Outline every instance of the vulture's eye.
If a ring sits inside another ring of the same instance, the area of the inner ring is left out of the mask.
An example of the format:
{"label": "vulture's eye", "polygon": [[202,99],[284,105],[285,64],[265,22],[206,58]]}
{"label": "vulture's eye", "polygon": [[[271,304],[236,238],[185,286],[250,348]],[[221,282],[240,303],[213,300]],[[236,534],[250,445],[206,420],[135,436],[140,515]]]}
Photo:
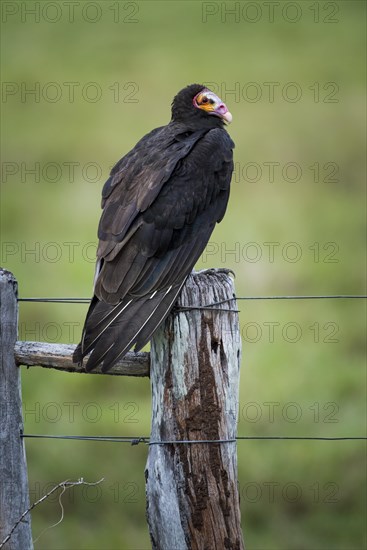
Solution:
{"label": "vulture's eye", "polygon": [[208,99],[205,95],[204,97],[203,97],[201,102],[204,104],[208,103],[209,100]]}

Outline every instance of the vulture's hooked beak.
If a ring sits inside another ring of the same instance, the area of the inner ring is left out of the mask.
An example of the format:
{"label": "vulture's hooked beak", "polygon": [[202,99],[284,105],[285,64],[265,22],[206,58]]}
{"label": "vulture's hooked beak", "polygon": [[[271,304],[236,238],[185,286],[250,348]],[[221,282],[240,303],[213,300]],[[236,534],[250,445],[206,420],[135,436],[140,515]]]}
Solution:
{"label": "vulture's hooked beak", "polygon": [[224,102],[214,93],[209,90],[203,90],[198,94],[194,97],[193,102],[194,106],[205,111],[208,114],[217,116],[223,120],[226,124],[230,124],[232,121],[232,116]]}

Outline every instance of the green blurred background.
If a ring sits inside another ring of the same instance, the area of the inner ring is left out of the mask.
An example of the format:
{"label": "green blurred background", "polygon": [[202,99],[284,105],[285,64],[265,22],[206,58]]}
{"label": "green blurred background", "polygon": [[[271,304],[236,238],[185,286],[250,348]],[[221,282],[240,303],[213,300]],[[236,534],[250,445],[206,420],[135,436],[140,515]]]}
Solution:
{"label": "green blurred background", "polygon": [[[210,83],[234,115],[229,131],[235,143],[236,168],[227,216],[216,229],[198,268],[227,266],[235,271],[237,296],[280,295],[365,294],[365,3],[361,1],[331,2],[111,2],[92,2],[2,2],[2,124],[1,265],[15,273],[21,297],[90,297],[101,189],[111,167],[146,132],[169,121],[171,100],[178,90],[192,82]],[[365,301],[359,300],[279,301],[240,301],[243,354],[239,409],[239,435],[366,436]],[[366,548],[365,442],[247,441],[237,445],[243,526],[248,549],[349,550]],[[63,479],[105,480],[98,490],[77,488],[64,495],[65,518],[60,525],[43,533],[35,547],[41,549],[145,549],[150,547],[145,518],[144,469],[148,448],[109,443],[27,440],[26,445],[32,502]],[[150,389],[148,379],[72,375],[38,369],[23,370],[23,396],[26,433],[147,436],[150,428]],[[77,343],[87,306],[21,303],[19,339]],[[32,515],[34,537],[59,519],[60,508],[55,497],[35,509]]]}

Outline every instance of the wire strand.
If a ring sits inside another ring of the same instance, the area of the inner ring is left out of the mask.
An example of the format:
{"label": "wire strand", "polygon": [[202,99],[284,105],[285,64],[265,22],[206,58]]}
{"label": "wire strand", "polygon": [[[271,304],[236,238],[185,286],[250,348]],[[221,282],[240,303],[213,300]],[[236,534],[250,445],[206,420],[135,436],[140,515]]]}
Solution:
{"label": "wire strand", "polygon": [[[221,302],[217,302],[204,306],[179,306],[183,309],[202,309],[221,304],[222,303],[234,300],[306,300],[329,299],[367,299],[367,295],[347,295],[341,294],[339,295],[290,295],[268,296],[252,296],[234,297]],[[72,297],[60,298],[34,297],[27,297],[23,298],[19,297],[18,302],[49,303],[83,304],[87,304],[91,301],[90,298],[70,298]]]}
{"label": "wire strand", "polygon": [[310,299],[366,299],[367,295],[344,295],[340,294],[341,295],[291,295],[269,296],[264,296],[236,297],[235,300],[294,300],[301,299],[303,300]]}
{"label": "wire strand", "polygon": [[22,298],[18,297],[18,302],[22,302],[51,303],[72,303],[72,304],[76,303],[83,304],[88,303],[92,300],[89,298],[70,298],[72,297],[64,298],[57,298],[35,297],[30,297]]}
{"label": "wire strand", "polygon": [[57,489],[61,488],[63,489],[59,496],[59,502],[61,509],[61,517],[59,521],[51,526],[45,528],[32,543],[35,543],[45,531],[56,526],[63,521],[64,513],[64,509],[61,500],[61,498],[67,488],[72,486],[81,485],[94,486],[99,484],[105,480],[103,478],[96,482],[85,482],[83,478],[81,478],[77,481],[66,480],[60,483],[55,486],[49,491],[39,499],[32,504],[28,509],[23,512],[19,518],[15,523],[8,534],[0,544],[0,549],[10,540],[14,532],[18,525],[22,522],[26,515],[30,513],[33,509],[44,501],[52,495]]}
{"label": "wire strand", "polygon": [[325,437],[301,436],[237,436],[234,438],[225,439],[185,440],[175,440],[153,441],[147,436],[127,437],[129,436],[91,436],[69,435],[57,435],[35,434],[21,434],[21,438],[50,439],[77,440],[84,441],[99,441],[125,443],[129,443],[132,445],[137,445],[142,442],[148,445],[188,444],[209,444],[230,443],[238,441],[251,440],[303,440],[326,441],[359,440],[367,440],[367,437],[359,436]]}

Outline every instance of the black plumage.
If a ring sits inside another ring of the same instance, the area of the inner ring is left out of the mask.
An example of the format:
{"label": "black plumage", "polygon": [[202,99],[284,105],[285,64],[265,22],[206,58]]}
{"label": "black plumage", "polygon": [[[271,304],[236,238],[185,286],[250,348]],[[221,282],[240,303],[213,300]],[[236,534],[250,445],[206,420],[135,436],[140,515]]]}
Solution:
{"label": "black plumage", "polygon": [[134,345],[136,352],[147,343],[156,329],[169,313],[183,284],[205,247],[216,224],[223,218],[227,205],[233,168],[232,151],[234,145],[223,126],[223,122],[230,122],[232,118],[226,107],[215,94],[201,85],[193,84],[180,91],[172,102],[172,119],[168,125],[155,129],[141,139],[133,149],[114,166],[102,192],[102,211],[98,232],[99,241],[94,292],[86,318],[81,342],[75,350],[74,361],[81,362],[86,354],[92,351],[86,365],[88,371],[101,364],[105,372]]}

